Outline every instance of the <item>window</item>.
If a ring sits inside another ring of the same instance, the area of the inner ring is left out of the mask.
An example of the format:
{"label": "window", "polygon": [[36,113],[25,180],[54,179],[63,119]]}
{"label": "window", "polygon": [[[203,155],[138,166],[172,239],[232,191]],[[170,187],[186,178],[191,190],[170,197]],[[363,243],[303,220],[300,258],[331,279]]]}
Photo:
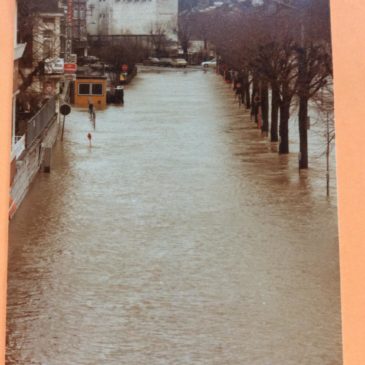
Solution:
{"label": "window", "polygon": [[103,95],[103,85],[100,83],[80,83],[79,85],[79,89],[78,91],[79,95]]}
{"label": "window", "polygon": [[49,24],[53,24],[55,22],[54,18],[48,17],[44,17],[43,20],[43,22]]}
{"label": "window", "polygon": [[72,34],[73,38],[78,38],[79,36],[79,27],[76,25],[73,26]]}
{"label": "window", "polygon": [[102,95],[103,91],[102,84],[92,84],[92,94],[95,95]]}
{"label": "window", "polygon": [[89,95],[90,93],[90,84],[86,83],[81,83],[83,84],[79,84],[79,95]]}
{"label": "window", "polygon": [[86,8],[84,7],[82,8],[80,8],[79,17],[81,19],[86,19]]}
{"label": "window", "polygon": [[53,32],[50,30],[44,30],[43,35],[43,57],[44,59],[52,56],[53,54],[52,50],[53,40]]}

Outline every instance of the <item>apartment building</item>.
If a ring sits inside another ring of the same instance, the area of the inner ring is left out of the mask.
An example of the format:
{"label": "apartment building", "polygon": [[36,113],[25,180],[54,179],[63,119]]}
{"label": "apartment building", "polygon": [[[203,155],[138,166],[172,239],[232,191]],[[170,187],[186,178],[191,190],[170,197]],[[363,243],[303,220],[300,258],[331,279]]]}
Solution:
{"label": "apartment building", "polygon": [[87,25],[87,30],[90,35],[149,35],[158,31],[162,28],[168,39],[177,40],[178,0],[88,0]]}

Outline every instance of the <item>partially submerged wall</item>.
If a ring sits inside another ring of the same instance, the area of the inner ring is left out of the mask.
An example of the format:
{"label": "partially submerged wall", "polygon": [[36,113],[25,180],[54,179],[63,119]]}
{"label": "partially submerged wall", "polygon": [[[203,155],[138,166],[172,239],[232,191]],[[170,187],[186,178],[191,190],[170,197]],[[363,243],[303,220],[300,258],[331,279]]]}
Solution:
{"label": "partially submerged wall", "polygon": [[29,149],[24,152],[23,156],[17,161],[16,166],[17,171],[13,182],[10,195],[14,203],[14,208],[12,209],[10,219],[14,214],[24,199],[28,191],[30,186],[41,166],[44,156],[44,147],[48,148],[53,146],[57,137],[59,126],[57,122],[57,116],[55,116],[53,121],[48,129],[44,131],[43,135],[36,141],[33,144]]}

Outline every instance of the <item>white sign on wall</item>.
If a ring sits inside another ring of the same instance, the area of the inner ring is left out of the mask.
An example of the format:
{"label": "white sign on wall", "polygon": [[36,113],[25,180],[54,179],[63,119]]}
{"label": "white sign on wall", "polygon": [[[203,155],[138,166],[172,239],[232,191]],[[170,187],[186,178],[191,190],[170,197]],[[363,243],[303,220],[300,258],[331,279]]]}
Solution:
{"label": "white sign on wall", "polygon": [[46,59],[44,62],[44,73],[47,74],[63,74],[64,72],[64,59],[60,58],[53,58],[51,59]]}

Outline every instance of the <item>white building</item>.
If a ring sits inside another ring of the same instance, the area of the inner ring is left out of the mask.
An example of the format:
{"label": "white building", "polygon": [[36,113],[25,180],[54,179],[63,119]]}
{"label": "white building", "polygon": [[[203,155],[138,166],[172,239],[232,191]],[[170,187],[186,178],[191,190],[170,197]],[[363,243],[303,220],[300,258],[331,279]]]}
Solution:
{"label": "white building", "polygon": [[178,0],[88,0],[88,17],[87,22],[88,34],[93,35],[121,35],[125,34],[138,35],[148,35],[160,31],[163,29],[168,38],[176,40],[178,9]]}

